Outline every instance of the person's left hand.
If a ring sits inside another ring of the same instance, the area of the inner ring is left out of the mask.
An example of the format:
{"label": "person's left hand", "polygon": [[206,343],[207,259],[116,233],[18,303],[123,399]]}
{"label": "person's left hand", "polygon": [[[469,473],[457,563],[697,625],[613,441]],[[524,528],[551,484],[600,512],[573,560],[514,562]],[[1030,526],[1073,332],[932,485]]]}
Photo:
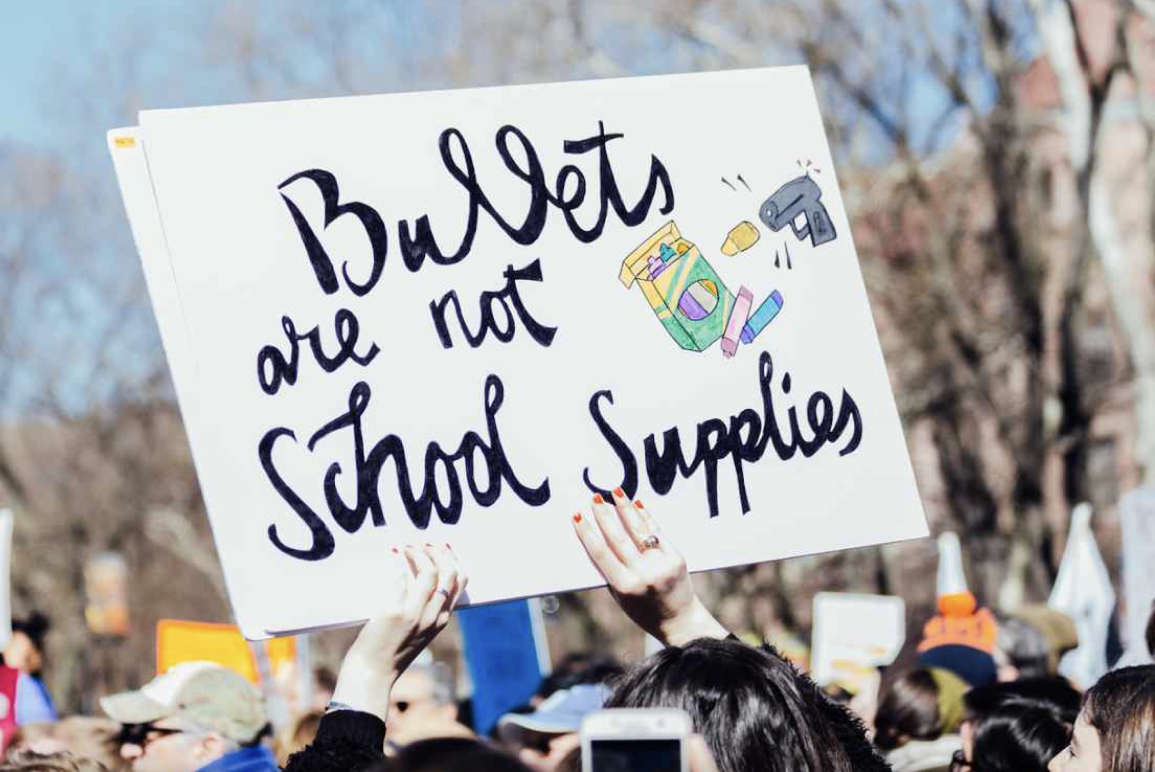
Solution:
{"label": "person's left hand", "polygon": [[591,560],[606,580],[612,595],[626,614],[640,627],[665,645],[682,645],[698,637],[725,638],[729,634],[704,606],[696,594],[684,558],[662,534],[655,520],[640,502],[630,502],[618,488],[610,505],[595,495],[590,519],[577,512],[573,517],[575,531]]}
{"label": "person's left hand", "polygon": [[396,551],[398,571],[381,612],[364,626],[344,658],[333,695],[333,701],[346,704],[355,709],[372,713],[384,720],[388,711],[390,690],[397,678],[445,626],[467,583],[467,579],[450,548],[427,545],[424,549],[408,546],[401,552]]}

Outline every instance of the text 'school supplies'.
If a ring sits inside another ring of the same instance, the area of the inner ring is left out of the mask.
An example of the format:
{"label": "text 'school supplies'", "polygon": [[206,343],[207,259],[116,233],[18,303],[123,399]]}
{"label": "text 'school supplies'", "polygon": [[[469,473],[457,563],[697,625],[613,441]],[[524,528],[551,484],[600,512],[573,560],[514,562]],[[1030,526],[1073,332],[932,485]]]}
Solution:
{"label": "text 'school supplies'", "polygon": [[722,337],[735,302],[735,296],[729,291],[720,277],[694,244],[684,238],[672,220],[646,240],[624,260],[619,278],[627,289],[637,282],[645,298],[671,337],[685,350],[703,351]]}
{"label": "text 'school supplies'", "polygon": [[748,249],[759,240],[760,234],[756,227],[748,221],[742,221],[729,232],[721,250],[724,255],[732,256]]}
{"label": "text 'school supplies'", "polygon": [[766,300],[756,310],[742,329],[740,337],[741,342],[745,344],[751,343],[779,313],[783,306],[783,298],[779,290],[774,290]]}

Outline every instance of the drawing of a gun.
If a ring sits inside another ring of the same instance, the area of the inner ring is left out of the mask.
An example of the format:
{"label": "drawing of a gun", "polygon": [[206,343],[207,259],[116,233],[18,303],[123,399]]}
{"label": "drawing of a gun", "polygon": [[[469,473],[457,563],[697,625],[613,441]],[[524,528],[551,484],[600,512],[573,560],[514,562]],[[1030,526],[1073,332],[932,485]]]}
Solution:
{"label": "drawing of a gun", "polygon": [[[760,218],[765,225],[776,233],[789,224],[798,240],[810,239],[815,247],[835,239],[837,235],[827,211],[820,201],[822,193],[816,182],[808,174],[788,182],[781,187],[762,204],[759,213]],[[800,214],[804,215],[807,224],[800,228],[795,221]]]}

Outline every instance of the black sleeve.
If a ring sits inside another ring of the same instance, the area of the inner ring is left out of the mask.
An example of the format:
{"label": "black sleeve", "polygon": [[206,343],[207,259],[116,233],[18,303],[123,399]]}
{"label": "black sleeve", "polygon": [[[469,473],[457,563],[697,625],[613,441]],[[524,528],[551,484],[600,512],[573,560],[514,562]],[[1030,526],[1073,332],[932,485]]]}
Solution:
{"label": "black sleeve", "polygon": [[383,749],[385,734],[385,724],[380,718],[369,713],[351,710],[338,710],[326,714],[322,717],[316,737],[309,746],[290,756],[284,768],[285,772],[360,772],[375,764],[380,764],[384,759]]}

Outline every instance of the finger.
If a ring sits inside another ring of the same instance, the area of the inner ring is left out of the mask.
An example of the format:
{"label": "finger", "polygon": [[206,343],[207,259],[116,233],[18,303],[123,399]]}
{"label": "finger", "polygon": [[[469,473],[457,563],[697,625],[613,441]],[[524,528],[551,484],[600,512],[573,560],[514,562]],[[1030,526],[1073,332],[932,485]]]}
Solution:
{"label": "finger", "polygon": [[406,545],[404,553],[410,564],[413,574],[413,581],[408,594],[405,607],[406,618],[416,621],[421,619],[423,610],[428,604],[436,589],[437,583],[437,570],[435,565],[428,555],[413,545]]}
{"label": "finger", "polygon": [[639,549],[625,530],[615,508],[604,502],[599,494],[595,494],[594,498],[593,509],[596,522],[608,547],[622,564],[628,567],[635,563],[640,555]]}
{"label": "finger", "polygon": [[701,736],[694,734],[687,739],[688,763],[690,772],[718,772],[717,766],[707,745]]}
{"label": "finger", "polygon": [[450,544],[446,544],[447,549],[455,567],[457,578],[456,587],[450,605],[450,609],[456,609],[463,593],[468,583],[468,576],[461,564],[460,560]]}
{"label": "finger", "polygon": [[665,536],[655,517],[643,504],[640,500],[634,500],[633,505],[633,510],[640,518],[645,534],[654,536],[658,538],[658,547],[668,554],[680,557],[680,553],[677,549]]}
{"label": "finger", "polygon": [[648,530],[639,512],[632,502],[626,497],[624,491],[620,488],[613,490],[613,502],[626,532],[639,552],[643,551],[643,544],[648,537],[653,533]]}
{"label": "finger", "polygon": [[632,574],[606,545],[599,528],[586,517],[577,511],[572,517],[573,527],[578,537],[591,561],[611,587],[619,587],[623,586],[632,579]]}
{"label": "finger", "polygon": [[426,544],[425,552],[433,562],[437,571],[437,585],[433,594],[423,611],[420,624],[423,628],[436,627],[443,614],[447,622],[451,600],[456,588],[456,572],[447,550],[443,547],[435,547]]}
{"label": "finger", "polygon": [[436,546],[426,544],[425,552],[433,561],[437,569],[438,575],[437,591],[433,601],[440,602],[448,602],[452,597],[456,589],[458,573],[456,562],[446,545]]}

